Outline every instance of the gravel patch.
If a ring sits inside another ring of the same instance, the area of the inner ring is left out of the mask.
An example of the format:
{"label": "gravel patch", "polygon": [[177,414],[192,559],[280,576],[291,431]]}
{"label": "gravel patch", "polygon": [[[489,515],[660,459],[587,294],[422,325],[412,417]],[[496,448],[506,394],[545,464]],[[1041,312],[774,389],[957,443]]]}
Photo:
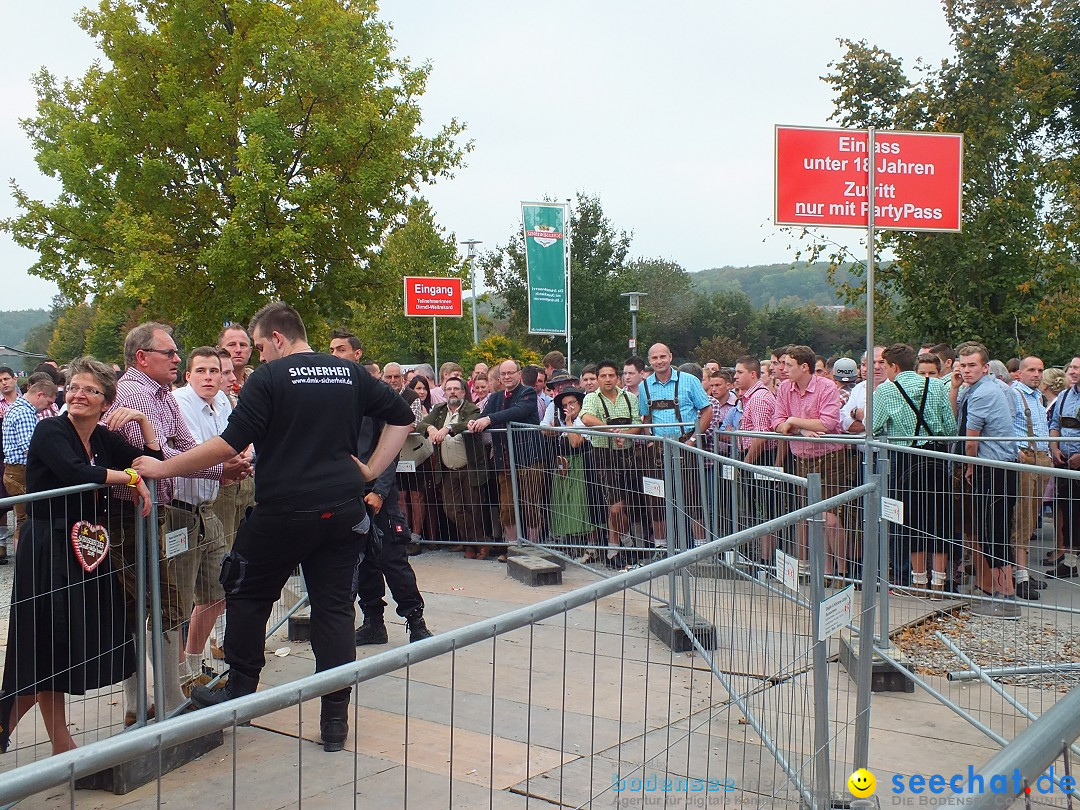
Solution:
{"label": "gravel patch", "polygon": [[[1012,621],[982,617],[973,614],[964,606],[945,613],[928,616],[923,620],[898,632],[893,640],[909,659],[916,673],[935,676],[966,670],[967,666],[933,635],[939,631],[981,667],[992,668],[1080,662],[1080,641],[1077,637],[1077,617],[1070,614],[1052,614],[1042,611],[1026,610],[1020,619]],[[1065,692],[1080,684],[1080,672],[996,677],[999,683]]]}

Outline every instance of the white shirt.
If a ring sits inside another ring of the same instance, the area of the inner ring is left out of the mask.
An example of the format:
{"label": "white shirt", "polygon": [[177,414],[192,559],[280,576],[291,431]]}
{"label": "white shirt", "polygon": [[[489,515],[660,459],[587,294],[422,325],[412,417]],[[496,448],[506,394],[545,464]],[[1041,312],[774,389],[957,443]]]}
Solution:
{"label": "white shirt", "polygon": [[864,380],[858,383],[852,388],[847,401],[840,411],[840,417],[841,427],[844,432],[848,432],[854,421],[862,421],[855,418],[855,410],[865,410],[867,393],[867,382]]}
{"label": "white shirt", "polygon": [[[182,415],[192,435],[199,444],[220,435],[226,426],[231,412],[231,407],[225,394],[220,392],[216,395],[213,407],[207,403],[189,386],[185,386],[172,392]],[[219,490],[219,482],[211,479],[177,478],[174,498],[192,505],[196,505],[215,500]]]}

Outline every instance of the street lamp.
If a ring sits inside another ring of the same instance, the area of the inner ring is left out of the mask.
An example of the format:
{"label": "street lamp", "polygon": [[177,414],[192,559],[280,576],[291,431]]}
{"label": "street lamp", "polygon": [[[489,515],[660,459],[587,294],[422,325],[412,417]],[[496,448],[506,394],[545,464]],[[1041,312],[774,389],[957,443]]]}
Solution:
{"label": "street lamp", "polygon": [[637,346],[637,316],[640,306],[640,298],[649,294],[644,292],[627,292],[620,295],[629,298],[629,307],[632,323],[632,335],[629,341],[629,349],[636,352]]}
{"label": "street lamp", "polygon": [[477,291],[476,286],[475,263],[475,245],[482,244],[481,240],[470,239],[459,243],[468,246],[468,251],[467,258],[472,276],[472,305],[473,335],[474,345],[478,344]]}

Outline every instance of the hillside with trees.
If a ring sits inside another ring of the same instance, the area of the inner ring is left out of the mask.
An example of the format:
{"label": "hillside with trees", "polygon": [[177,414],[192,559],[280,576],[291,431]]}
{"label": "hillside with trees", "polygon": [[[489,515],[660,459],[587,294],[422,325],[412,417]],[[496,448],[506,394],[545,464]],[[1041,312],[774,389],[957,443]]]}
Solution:
{"label": "hillside with trees", "polygon": [[[846,303],[829,278],[829,262],[794,262],[738,267],[728,265],[689,273],[693,286],[705,293],[732,291],[746,293],[755,309],[804,306],[810,304],[820,306],[834,306]],[[835,274],[835,284],[848,284],[853,278],[849,269],[853,266],[849,263],[838,268]]]}
{"label": "hillside with trees", "polygon": [[17,348],[21,348],[30,330],[48,322],[50,318],[49,311],[42,309],[0,311],[0,344]]}

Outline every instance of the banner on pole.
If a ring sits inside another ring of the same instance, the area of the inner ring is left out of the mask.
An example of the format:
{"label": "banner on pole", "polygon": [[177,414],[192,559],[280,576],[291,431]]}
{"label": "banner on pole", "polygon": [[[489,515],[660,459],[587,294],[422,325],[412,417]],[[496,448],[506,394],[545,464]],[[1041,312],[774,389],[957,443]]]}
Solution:
{"label": "banner on pole", "polygon": [[876,229],[923,231],[961,231],[963,141],[961,134],[875,131],[875,155],[868,155],[868,131],[860,130],[777,126],[775,132],[775,200],[774,221],[779,225],[867,227],[869,206],[868,183],[869,165],[872,160],[875,171],[874,208]]}
{"label": "banner on pole", "polygon": [[532,334],[567,335],[567,277],[565,233],[567,214],[567,205],[552,203],[522,203],[522,215],[525,249],[528,301],[528,332]]}

